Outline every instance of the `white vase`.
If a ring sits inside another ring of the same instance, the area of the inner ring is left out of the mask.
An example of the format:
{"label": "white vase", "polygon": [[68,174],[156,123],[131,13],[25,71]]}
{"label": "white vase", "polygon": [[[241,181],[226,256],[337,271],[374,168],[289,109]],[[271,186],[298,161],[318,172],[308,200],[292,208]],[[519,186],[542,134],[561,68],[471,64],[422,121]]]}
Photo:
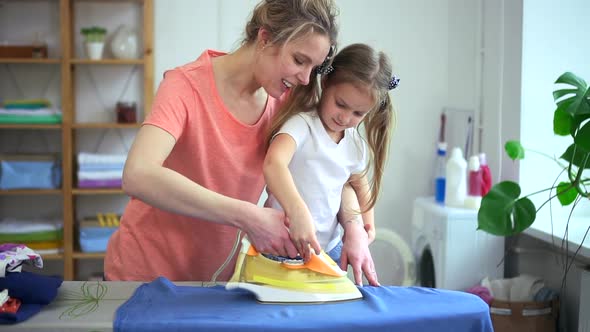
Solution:
{"label": "white vase", "polygon": [[87,57],[93,60],[97,60],[102,59],[103,52],[104,48],[104,42],[85,42]]}
{"label": "white vase", "polygon": [[112,38],[110,45],[111,51],[114,57],[121,59],[134,59],[139,57],[138,46],[138,39],[137,35],[135,31],[129,27],[125,25],[120,25],[117,29]]}

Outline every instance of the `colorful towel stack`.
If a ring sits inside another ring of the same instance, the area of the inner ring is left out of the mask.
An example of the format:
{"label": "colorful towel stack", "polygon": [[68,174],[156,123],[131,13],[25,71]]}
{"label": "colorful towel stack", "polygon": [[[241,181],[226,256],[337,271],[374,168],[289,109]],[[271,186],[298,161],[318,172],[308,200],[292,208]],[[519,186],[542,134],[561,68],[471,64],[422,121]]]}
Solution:
{"label": "colorful towel stack", "polygon": [[0,123],[9,124],[57,124],[62,122],[62,114],[60,110],[51,106],[51,103],[45,99],[24,99],[20,100],[5,100],[0,106]]}
{"label": "colorful towel stack", "polygon": [[122,183],[122,174],[127,155],[88,153],[82,152],[78,154],[78,188],[120,188]]}
{"label": "colorful towel stack", "polygon": [[0,220],[0,243],[20,243],[25,245],[34,250],[40,254],[56,254],[63,251],[63,220],[53,220],[43,219],[33,220],[6,218]]}
{"label": "colorful towel stack", "polygon": [[63,278],[56,276],[43,276],[28,272],[21,272],[22,264],[31,264],[38,268],[43,268],[43,262],[40,255],[23,244],[4,243],[0,245],[0,324],[14,324],[26,320],[40,311],[43,306],[52,302],[57,295],[57,291],[63,282]]}

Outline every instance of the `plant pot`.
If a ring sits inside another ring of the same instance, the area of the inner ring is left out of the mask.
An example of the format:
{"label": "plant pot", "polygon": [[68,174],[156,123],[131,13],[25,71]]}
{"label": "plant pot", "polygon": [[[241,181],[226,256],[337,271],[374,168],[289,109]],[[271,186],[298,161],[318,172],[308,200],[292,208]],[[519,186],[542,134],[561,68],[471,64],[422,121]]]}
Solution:
{"label": "plant pot", "polygon": [[102,59],[103,52],[104,48],[104,42],[85,42],[86,51],[88,58],[94,60],[98,60]]}

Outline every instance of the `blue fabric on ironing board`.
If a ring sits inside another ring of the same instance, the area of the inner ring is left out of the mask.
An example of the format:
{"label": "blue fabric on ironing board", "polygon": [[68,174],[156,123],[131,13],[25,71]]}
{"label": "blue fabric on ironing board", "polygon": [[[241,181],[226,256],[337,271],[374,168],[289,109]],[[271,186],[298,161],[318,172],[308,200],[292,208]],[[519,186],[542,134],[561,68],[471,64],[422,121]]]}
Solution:
{"label": "blue fabric on ironing board", "polygon": [[348,332],[371,331],[426,331],[449,332],[493,332],[489,311],[489,306],[477,296],[467,293],[426,288],[386,286],[378,287],[365,286],[360,289],[365,299],[349,302],[297,305],[275,304],[262,304],[256,301],[253,295],[243,290],[225,290],[222,286],[208,287],[176,286],[166,278],[158,278],[139,287],[128,301],[118,308],[114,322],[114,331],[194,331],[227,332],[272,331],[283,332],[307,330]]}

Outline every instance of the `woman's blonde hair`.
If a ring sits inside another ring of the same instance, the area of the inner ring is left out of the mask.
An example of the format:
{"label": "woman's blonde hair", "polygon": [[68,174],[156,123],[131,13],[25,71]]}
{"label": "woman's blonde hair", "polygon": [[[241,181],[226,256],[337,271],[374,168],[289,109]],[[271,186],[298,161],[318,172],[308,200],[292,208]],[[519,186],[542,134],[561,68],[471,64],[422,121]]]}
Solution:
{"label": "woman's blonde hair", "polygon": [[[361,89],[368,89],[373,96],[375,104],[362,121],[366,134],[366,140],[370,150],[370,160],[363,174],[372,171],[372,176],[369,182],[371,196],[365,210],[373,209],[381,188],[381,183],[388,154],[392,130],[395,124],[395,115],[391,99],[388,92],[392,87],[393,78],[391,62],[383,52],[376,51],[371,47],[365,44],[352,44],[339,51],[331,63],[333,71],[322,78],[325,89],[331,86],[344,83],[349,83]],[[315,110],[319,104],[321,97],[316,77],[308,86],[298,86],[294,88],[289,99],[281,108],[273,121],[267,141],[268,144],[274,135],[290,117],[298,113]]]}
{"label": "woman's blonde hair", "polygon": [[241,44],[255,43],[259,29],[264,28],[271,34],[271,43],[277,45],[282,45],[292,40],[305,36],[310,33],[318,33],[327,36],[332,44],[336,44],[338,30],[336,22],[337,8],[333,0],[263,0],[257,4],[252,13],[252,17],[247,24],[245,30],[245,36]]}

